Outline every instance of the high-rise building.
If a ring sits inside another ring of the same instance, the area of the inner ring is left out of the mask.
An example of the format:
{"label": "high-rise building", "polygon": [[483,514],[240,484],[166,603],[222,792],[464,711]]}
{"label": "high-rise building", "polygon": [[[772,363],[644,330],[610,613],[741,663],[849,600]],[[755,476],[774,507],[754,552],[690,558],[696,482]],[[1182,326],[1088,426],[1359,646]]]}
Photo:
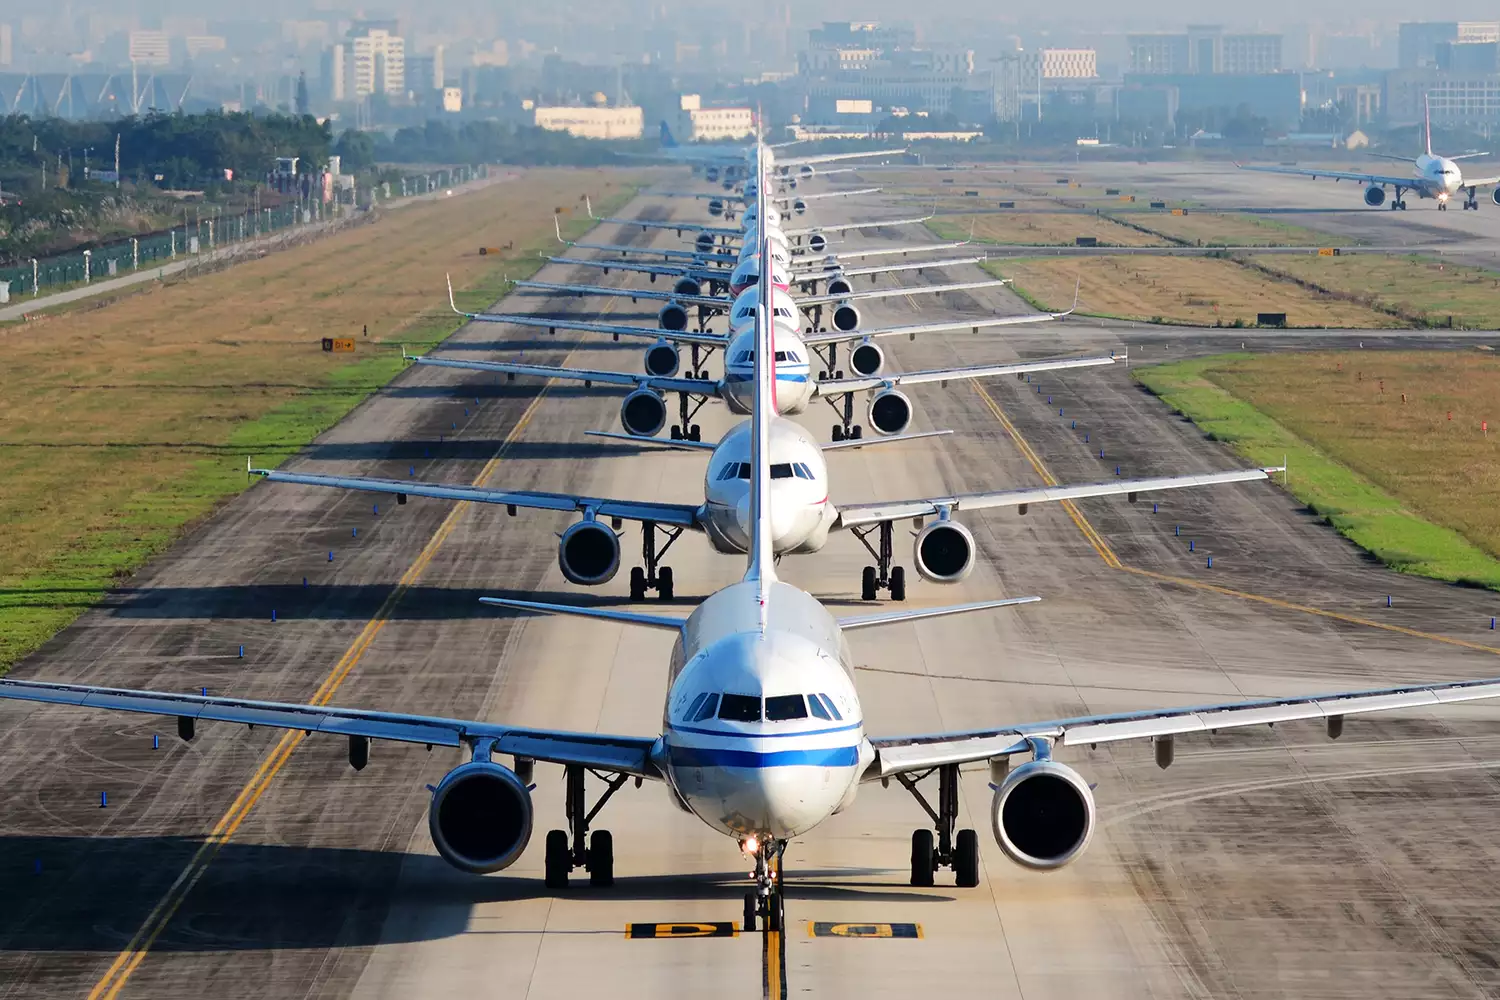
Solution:
{"label": "high-rise building", "polygon": [[321,74],[324,96],[328,101],[336,103],[346,100],[347,71],[346,66],[346,49],[344,43],[338,43],[325,49],[321,61]]}
{"label": "high-rise building", "polygon": [[1041,75],[1044,79],[1092,79],[1098,75],[1095,49],[1040,49]]}
{"label": "high-rise building", "polygon": [[1274,33],[1226,33],[1219,25],[1189,25],[1185,34],[1135,34],[1127,36],[1130,73],[1165,75],[1190,73],[1207,74],[1221,73],[1238,75],[1272,73],[1282,69],[1282,36]]}
{"label": "high-rise building", "polygon": [[135,30],[128,34],[128,58],[132,63],[142,66],[169,66],[171,53],[169,37],[166,32],[150,30]]}
{"label": "high-rise building", "polygon": [[405,95],[406,87],[404,38],[394,33],[394,23],[384,26],[376,26],[370,21],[352,28],[345,42],[345,99],[360,99],[376,93],[399,98]]}
{"label": "high-rise building", "polygon": [[1400,69],[1411,69],[1439,66],[1438,48],[1445,43],[1466,44],[1500,42],[1500,22],[1477,22],[1406,22],[1399,25],[1398,64]]}
{"label": "high-rise building", "polygon": [[7,23],[0,23],[0,66],[8,67],[12,64],[14,56],[13,49],[13,33],[12,26]]}

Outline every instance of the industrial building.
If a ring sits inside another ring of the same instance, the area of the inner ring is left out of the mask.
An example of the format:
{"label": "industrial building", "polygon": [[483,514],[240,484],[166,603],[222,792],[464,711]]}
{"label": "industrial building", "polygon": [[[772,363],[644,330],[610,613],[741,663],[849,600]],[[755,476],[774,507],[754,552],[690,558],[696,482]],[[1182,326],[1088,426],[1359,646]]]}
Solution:
{"label": "industrial building", "polygon": [[1132,34],[1127,36],[1129,73],[1138,74],[1177,75],[1186,74],[1271,74],[1282,69],[1282,35],[1272,33],[1226,33],[1219,25],[1189,25],[1185,33]]}
{"label": "industrial building", "polygon": [[616,107],[598,106],[537,106],[534,110],[534,125],[553,131],[565,131],[574,137],[596,139],[637,139],[643,136],[643,112],[639,106]]}
{"label": "industrial building", "polygon": [[755,111],[747,106],[723,107],[702,107],[700,94],[683,94],[680,99],[680,109],[674,132],[680,141],[712,141],[745,139],[755,136]]}

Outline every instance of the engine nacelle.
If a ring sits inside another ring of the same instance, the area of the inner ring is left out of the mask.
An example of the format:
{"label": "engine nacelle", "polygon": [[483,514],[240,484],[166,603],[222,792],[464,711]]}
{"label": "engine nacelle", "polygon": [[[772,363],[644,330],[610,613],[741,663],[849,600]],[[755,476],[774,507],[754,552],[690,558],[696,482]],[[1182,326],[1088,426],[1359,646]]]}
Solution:
{"label": "engine nacelle", "polygon": [[1366,188],[1363,194],[1363,199],[1366,204],[1371,207],[1377,207],[1383,204],[1386,199],[1386,193],[1384,188],[1379,186],[1371,186]]}
{"label": "engine nacelle", "polygon": [[561,535],[559,543],[559,566],[567,581],[582,586],[594,586],[606,583],[614,577],[620,566],[620,546],[617,534],[605,524],[597,521],[585,520],[573,524]]}
{"label": "engine nacelle", "polygon": [[715,237],[712,233],[700,232],[695,238],[695,246],[699,253],[706,253],[713,249],[715,241]]}
{"label": "engine nacelle", "polygon": [[827,294],[834,295],[846,295],[852,293],[853,289],[852,283],[846,276],[839,274],[829,278],[826,288]]}
{"label": "engine nacelle", "polygon": [[810,179],[816,175],[816,168],[811,164],[804,164],[799,166],[798,171],[798,175],[803,179]]}
{"label": "engine nacelle", "polygon": [[820,254],[824,253],[828,245],[828,240],[822,233],[814,233],[809,236],[807,244],[811,252],[816,254]]}
{"label": "engine nacelle", "polygon": [[792,206],[794,213],[800,216],[806,212],[807,208],[807,204],[804,199],[798,198],[793,201]]}
{"label": "engine nacelle", "polygon": [[680,360],[677,348],[663,339],[654,344],[646,350],[644,358],[644,369],[648,374],[659,377],[669,377],[675,375],[679,369]]}
{"label": "engine nacelle", "polygon": [[621,405],[620,416],[622,428],[631,435],[642,437],[652,437],[659,433],[665,425],[668,413],[666,403],[661,396],[649,389],[641,388],[628,394]]}
{"label": "engine nacelle", "polygon": [[1084,851],[1090,841],[1096,821],[1095,803],[1089,786],[1074,769],[1052,760],[1032,760],[1011,771],[996,790],[992,802],[992,824],[996,841],[1004,853],[1016,863],[1037,870],[1054,870],[1071,862]]}
{"label": "engine nacelle", "polygon": [[713,217],[718,217],[722,215],[724,211],[724,200],[717,198],[708,200],[708,212]]}
{"label": "engine nacelle", "polygon": [[673,293],[679,295],[689,295],[696,296],[702,294],[702,287],[699,281],[690,277],[681,277],[675,280],[673,287]]}
{"label": "engine nacelle", "polygon": [[849,360],[850,368],[856,373],[863,376],[875,375],[882,370],[884,361],[883,350],[872,341],[865,341],[852,349],[849,353]]}
{"label": "engine nacelle", "polygon": [[1496,205],[1500,205],[1500,187],[1497,187],[1492,190],[1492,200]]}
{"label": "engine nacelle", "polygon": [[704,177],[711,183],[719,181],[720,172],[718,167],[714,165],[709,165],[704,167]]}
{"label": "engine nacelle", "polygon": [[658,322],[661,329],[672,331],[685,331],[688,324],[688,313],[686,308],[677,302],[669,302],[660,309],[658,315]]}
{"label": "engine nacelle", "polygon": [[909,424],[912,416],[912,407],[908,398],[898,390],[887,389],[876,394],[869,404],[867,412],[868,421],[877,432],[886,435],[898,434],[905,430]]}
{"label": "engine nacelle", "polygon": [[918,534],[914,543],[914,563],[920,575],[930,582],[949,584],[961,581],[971,572],[975,561],[975,545],[972,534],[966,527],[955,521],[940,519],[924,527]]}
{"label": "engine nacelle", "polygon": [[846,301],[838,304],[834,308],[831,315],[831,323],[834,329],[843,332],[851,332],[857,330],[860,325],[860,313],[854,305]]}
{"label": "engine nacelle", "polygon": [[494,762],[472,761],[450,771],[434,789],[429,809],[429,827],[432,840],[440,856],[451,865],[463,871],[482,874],[498,871],[511,865],[525,850],[532,832],[533,810],[528,788],[513,771]]}

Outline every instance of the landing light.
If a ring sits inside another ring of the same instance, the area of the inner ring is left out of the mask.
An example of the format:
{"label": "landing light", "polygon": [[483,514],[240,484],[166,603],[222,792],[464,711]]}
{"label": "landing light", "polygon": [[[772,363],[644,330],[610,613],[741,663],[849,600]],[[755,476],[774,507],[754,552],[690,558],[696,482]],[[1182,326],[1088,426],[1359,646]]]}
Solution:
{"label": "landing light", "polygon": [[740,845],[743,852],[747,855],[754,855],[758,853],[759,844],[757,837],[753,835],[749,835],[742,840]]}

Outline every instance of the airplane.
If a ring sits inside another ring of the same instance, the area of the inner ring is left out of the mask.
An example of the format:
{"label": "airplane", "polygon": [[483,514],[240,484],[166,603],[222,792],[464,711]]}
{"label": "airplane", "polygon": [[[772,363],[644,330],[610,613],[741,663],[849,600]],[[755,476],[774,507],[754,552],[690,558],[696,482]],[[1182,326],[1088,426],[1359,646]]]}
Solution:
{"label": "airplane", "polygon": [[[785,926],[783,856],[788,844],[854,804],[861,784],[899,782],[934,821],[912,831],[910,882],[930,887],[939,868],[951,869],[960,888],[980,884],[977,831],[959,828],[959,768],[966,763],[988,763],[993,793],[987,810],[996,844],[1009,860],[1036,871],[1056,871],[1082,856],[1098,823],[1094,789],[1082,773],[1054,756],[1058,748],[1151,739],[1159,767],[1171,765],[1178,735],[1313,719],[1325,722],[1329,737],[1338,738],[1349,715],[1435,706],[1500,697],[1500,679],[1428,683],[1382,689],[1087,716],[891,737],[867,732],[846,632],[1029,605],[1039,597],[996,598],[961,605],[836,616],[809,594],[777,578],[772,548],[774,508],[768,445],[775,422],[773,323],[757,317],[749,490],[751,541],[744,578],[710,595],[685,618],[506,598],[483,598],[488,605],[524,612],[588,618],[675,633],[660,733],[646,735],[583,733],[414,714],[0,678],[0,698],[175,717],[179,738],[193,740],[200,719],[335,735],[348,739],[348,761],[357,771],[369,766],[371,739],[462,749],[468,756],[432,787],[427,826],[438,854],[453,867],[469,873],[495,873],[514,863],[530,844],[535,818],[530,792],[537,762],[562,765],[567,783],[566,826],[545,836],[544,884],[565,891],[573,871],[582,867],[595,887],[614,884],[613,838],[608,830],[589,827],[606,801],[630,780],[663,782],[673,803],[731,840],[753,865],[753,886],[743,897],[743,930],[780,931]],[[591,771],[605,787],[593,803],[586,798],[586,777]],[[930,777],[937,778],[936,808],[919,786]],[[511,756],[511,768],[493,759],[497,754]]]}
{"label": "airplane", "polygon": [[[631,156],[664,159],[701,168],[707,181],[717,182],[722,174],[728,181],[751,172],[748,159],[755,151],[754,147],[738,146],[685,146],[675,139],[667,122],[663,119],[659,124],[660,149],[654,154],[626,154]],[[877,156],[897,155],[905,152],[905,148],[790,157],[777,163],[770,147],[764,147],[757,155],[767,156],[772,172],[767,175],[790,178],[794,167],[798,178],[805,180],[817,175],[817,164]]]}
{"label": "airplane", "polygon": [[[1465,179],[1456,161],[1490,155],[1484,152],[1445,156],[1433,154],[1429,108],[1424,97],[1424,120],[1425,152],[1414,159],[1388,154],[1372,153],[1373,156],[1411,163],[1412,175],[1401,177],[1369,173],[1276,166],[1236,165],[1242,170],[1330,178],[1336,181],[1350,180],[1366,185],[1363,197],[1369,207],[1378,207],[1386,202],[1386,187],[1394,188],[1395,196],[1389,205],[1392,210],[1404,210],[1407,206],[1402,194],[1410,190],[1422,199],[1435,199],[1439,211],[1446,211],[1451,198],[1461,192],[1465,195],[1461,205],[1464,210],[1479,210],[1477,188],[1500,185],[1500,175]],[[1492,190],[1492,200],[1500,206],[1500,186]]]}

